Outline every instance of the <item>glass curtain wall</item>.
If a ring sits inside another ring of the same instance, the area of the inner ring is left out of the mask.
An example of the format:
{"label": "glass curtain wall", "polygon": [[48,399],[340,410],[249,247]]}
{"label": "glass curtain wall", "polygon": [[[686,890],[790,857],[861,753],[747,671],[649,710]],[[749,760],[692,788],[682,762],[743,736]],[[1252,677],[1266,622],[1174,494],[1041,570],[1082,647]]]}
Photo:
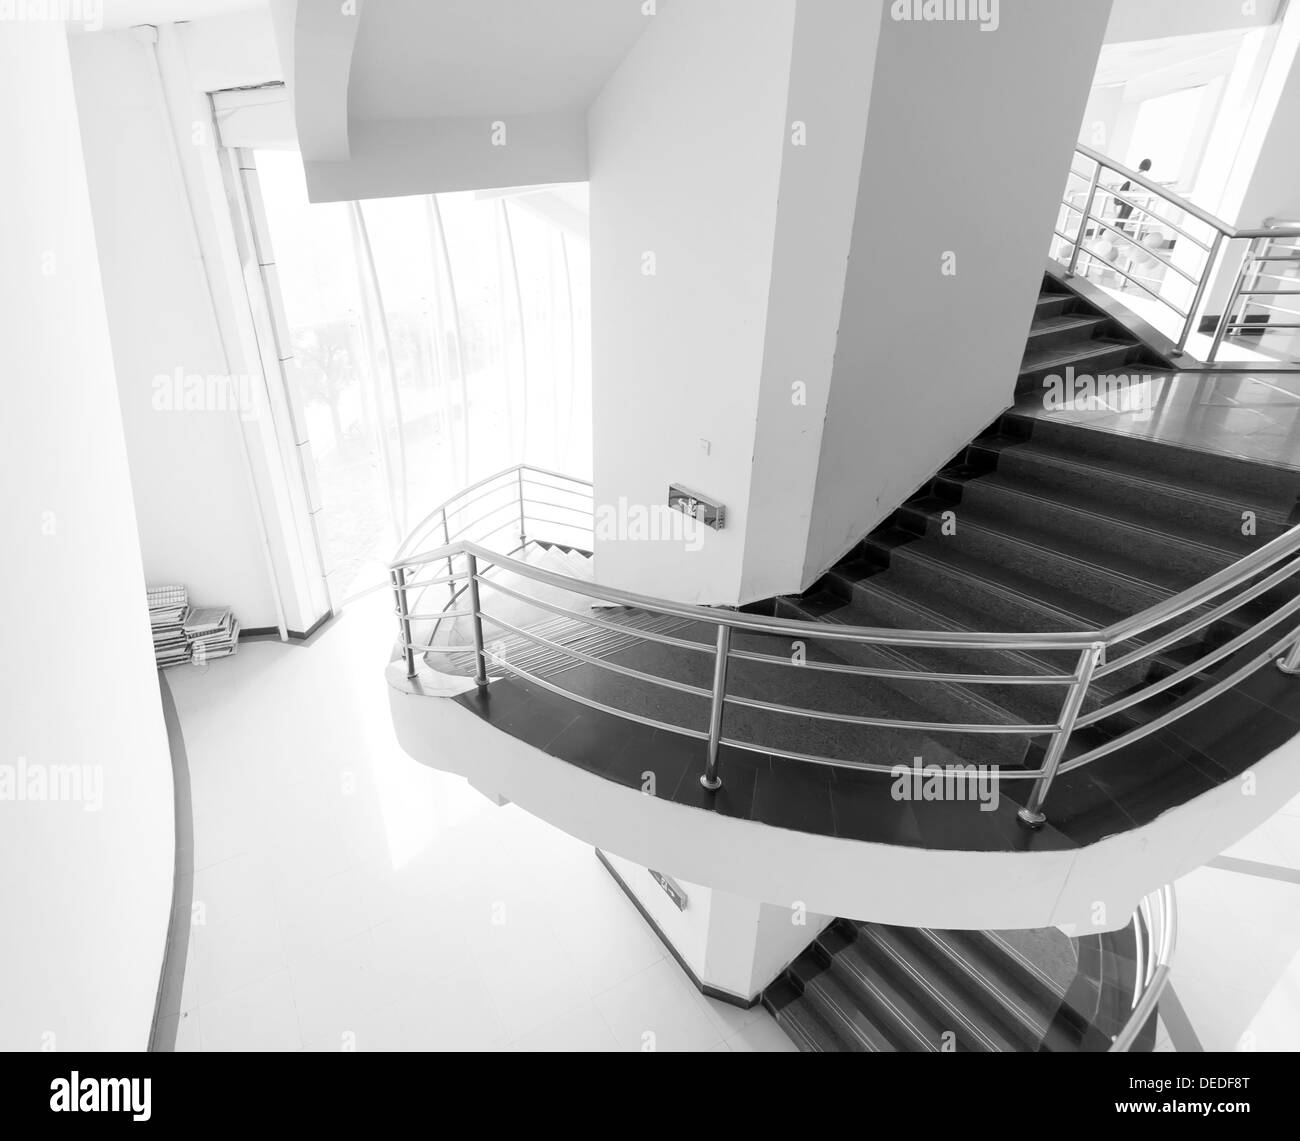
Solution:
{"label": "glass curtain wall", "polygon": [[589,479],[591,463],[589,251],[584,227],[585,186],[566,185],[507,193],[459,193],[313,205],[308,202],[300,157],[291,151],[254,151],[266,238],[273,251],[293,359],[285,364],[290,392],[308,432],[319,490],[321,542],[334,600],[387,581],[386,564],[399,540],[442,501],[470,483],[523,461]]}

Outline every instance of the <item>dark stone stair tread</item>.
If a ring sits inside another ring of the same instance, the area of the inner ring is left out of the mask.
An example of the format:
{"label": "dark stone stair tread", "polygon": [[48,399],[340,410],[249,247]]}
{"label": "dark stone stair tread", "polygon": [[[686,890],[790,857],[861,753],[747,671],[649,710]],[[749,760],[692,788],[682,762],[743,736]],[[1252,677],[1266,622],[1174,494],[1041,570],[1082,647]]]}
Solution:
{"label": "dark stone stair tread", "polygon": [[1093,479],[1106,483],[1122,482],[1150,495],[1163,495],[1236,513],[1249,509],[1284,528],[1295,505],[1293,497],[1271,495],[1259,489],[1243,489],[1241,496],[1225,499],[1222,485],[1208,480],[1182,477],[1175,481],[1161,474],[1155,465],[1145,468],[1118,460],[1100,460],[1032,440],[1019,442],[997,441],[982,442],[976,446],[1014,461],[1022,461],[1051,467],[1076,478]]}
{"label": "dark stone stair tread", "polygon": [[840,1038],[822,1018],[811,1003],[783,976],[764,992],[764,1004],[787,1035],[804,1052],[842,1052],[850,1048],[847,1042]]}
{"label": "dark stone stair tread", "polygon": [[912,944],[963,986],[978,993],[990,1015],[994,1015],[1031,1050],[1068,1051],[1077,1048],[1077,1041],[1056,1020],[1062,997],[1044,987],[1036,976],[1027,972],[1013,959],[997,953],[974,933],[931,930],[914,930],[904,932]]}
{"label": "dark stone stair tread", "polygon": [[942,972],[925,969],[925,962],[893,928],[874,924],[859,924],[857,928],[856,938],[872,948],[873,957],[889,964],[889,968],[919,997],[931,1007],[937,1020],[952,1029],[961,1048],[973,1051],[1013,1052],[1022,1048],[1022,1042],[978,1004],[971,1002],[970,995]]}
{"label": "dark stone stair tread", "polygon": [[1018,630],[997,623],[988,627],[989,632],[1071,632],[1101,630],[1125,617],[1122,613],[1092,600],[1001,566],[965,554],[934,540],[922,539],[897,551],[886,575],[913,569],[913,564],[952,579],[955,589],[965,588],[968,597],[979,598],[981,592],[995,592],[1037,619],[1038,625]]}
{"label": "dark stone stair tread", "polygon": [[788,971],[797,986],[802,988],[802,998],[839,1040],[845,1043],[848,1050],[858,1052],[894,1052],[897,1048],[894,1041],[884,1030],[873,1015],[875,1011],[871,1005],[862,1001],[862,996],[846,988],[836,975],[833,965],[829,965],[814,946],[793,963]]}
{"label": "dark stone stair tread", "polygon": [[[929,719],[956,724],[1027,724],[1022,716],[990,699],[978,686],[921,681],[899,682],[889,679],[862,679],[869,684],[886,685],[899,691],[906,689],[915,692],[918,705],[931,711]],[[1024,742],[1001,736],[965,734],[955,735],[953,747],[969,760],[1017,766],[1024,760]],[[911,671],[928,671],[933,666],[909,647],[872,647],[862,649],[863,655],[873,658],[871,664],[883,668]],[[821,621],[829,625],[845,625],[845,618],[834,613],[834,608],[804,608],[800,599],[782,599],[779,608],[784,616]],[[947,668],[937,672],[960,672],[947,663]],[[838,600],[838,610],[846,613],[842,600]]]}
{"label": "dark stone stair tread", "polygon": [[1220,567],[1227,567],[1256,548],[1254,542],[1241,537],[1232,541],[1227,533],[1208,534],[1204,530],[1165,516],[1151,513],[1080,490],[1072,491],[1068,499],[1050,494],[1038,484],[1013,474],[994,472],[964,484],[963,498],[978,501],[980,506],[992,507],[995,502],[1002,513],[1013,513],[1025,499],[1059,517],[1062,530],[1076,534],[1095,533],[1103,529],[1115,532],[1138,532],[1147,539]]}
{"label": "dark stone stair tread", "polygon": [[1084,333],[1101,328],[1109,323],[1108,318],[1084,314],[1072,313],[1074,314],[1056,314],[1048,316],[1036,316],[1031,326],[1030,340],[1050,334],[1056,334],[1068,331],[1077,331]]}
{"label": "dark stone stair tread", "polygon": [[1196,449],[1165,441],[1057,421],[1011,410],[1001,420],[1005,432],[1054,452],[1072,455],[1084,462],[1105,465],[1114,462],[1160,473],[1161,478],[1175,481],[1208,482],[1212,487],[1231,488],[1235,495],[1263,495],[1294,506],[1300,491],[1300,474],[1294,468],[1263,461]]}
{"label": "dark stone stair tread", "polygon": [[1133,342],[1096,338],[1026,352],[1022,359],[1020,371],[1022,376],[1050,368],[1064,367],[1070,365],[1100,365],[1107,368],[1106,362],[1122,363],[1139,347]]}
{"label": "dark stone stair tread", "polygon": [[[979,611],[945,599],[945,613],[941,615],[930,609],[933,599],[904,581],[884,575],[876,575],[856,583],[854,600],[846,605],[847,619],[856,624],[881,625],[879,613],[869,607],[887,601],[916,618],[912,622],[917,629],[937,629],[971,633],[989,631],[988,618]],[[1079,656],[1072,651],[971,651],[970,672],[1002,673],[1011,676],[1072,674]],[[1052,724],[1056,720],[1064,700],[1064,684],[1046,684],[1042,686],[999,686],[995,683],[984,687],[996,694],[1000,705],[1024,724]],[[952,651],[911,650],[917,661],[938,672],[962,672],[962,660]],[[1110,678],[1098,679],[1088,708],[1103,700],[1119,695],[1123,689]]]}
{"label": "dark stone stair tread", "polygon": [[934,1014],[879,966],[857,942],[847,945],[832,956],[828,974],[862,1006],[869,1011],[872,1021],[894,1042],[897,1049],[921,1052],[941,1052],[944,1042],[943,1034],[950,1028],[937,1021]]}

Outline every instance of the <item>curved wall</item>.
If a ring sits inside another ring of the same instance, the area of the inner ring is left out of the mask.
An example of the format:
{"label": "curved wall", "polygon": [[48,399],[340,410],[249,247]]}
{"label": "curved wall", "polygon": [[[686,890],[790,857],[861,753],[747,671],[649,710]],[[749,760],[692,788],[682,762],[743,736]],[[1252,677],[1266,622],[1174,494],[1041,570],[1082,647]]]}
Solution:
{"label": "curved wall", "polygon": [[0,531],[7,539],[0,621],[5,643],[0,660],[0,999],[0,1050],[144,1050],[149,1042],[171,902],[174,847],[172,776],[145,601],[145,587],[63,26],[55,21],[0,22],[0,146],[7,174],[0,182],[0,303],[5,384],[4,443],[0,450]]}

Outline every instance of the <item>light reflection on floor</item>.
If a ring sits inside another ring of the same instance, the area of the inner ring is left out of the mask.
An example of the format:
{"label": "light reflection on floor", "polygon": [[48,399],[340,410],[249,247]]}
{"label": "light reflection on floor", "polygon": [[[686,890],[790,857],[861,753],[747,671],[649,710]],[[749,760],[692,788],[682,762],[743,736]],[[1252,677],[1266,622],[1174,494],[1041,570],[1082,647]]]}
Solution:
{"label": "light reflection on floor", "polygon": [[1120,374],[1115,384],[1103,385],[1101,390],[1074,388],[1077,398],[1062,403],[1037,395],[1026,395],[1017,402],[1017,411],[1121,434],[1300,469],[1300,373],[1162,373],[1147,370],[1129,376]]}

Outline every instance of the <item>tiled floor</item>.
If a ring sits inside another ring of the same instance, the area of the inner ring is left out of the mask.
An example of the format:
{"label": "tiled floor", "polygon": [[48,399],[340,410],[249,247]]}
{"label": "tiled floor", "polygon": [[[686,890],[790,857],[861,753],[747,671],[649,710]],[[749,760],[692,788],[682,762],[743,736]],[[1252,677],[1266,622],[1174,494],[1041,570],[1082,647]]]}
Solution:
{"label": "tiled floor", "polygon": [[[762,1009],[745,1012],[700,997],[587,846],[512,807],[495,808],[462,780],[413,764],[393,740],[382,673],[391,636],[381,595],[356,606],[304,648],[269,642],[244,645],[236,658],[168,673],[190,757],[194,808],[194,915],[176,1048],[184,1050],[415,1049],[494,1050],[793,1050],[790,1043]],[[1178,884],[1183,923],[1173,985],[1206,1049],[1300,1049],[1300,884],[1206,868]],[[1242,859],[1300,869],[1299,800],[1231,852]],[[1171,1034],[1162,1026],[1161,1048],[1171,1048]]]}
{"label": "tiled floor", "polygon": [[408,759],[393,739],[382,672],[390,639],[382,595],[359,605],[305,647],[266,642],[245,644],[234,659],[169,672],[194,784],[194,918],[176,1043],[179,1050],[419,1049],[486,1050],[793,1050],[765,1010],[740,1011],[700,996],[587,846],[512,807],[496,808],[460,779],[424,768]]}

